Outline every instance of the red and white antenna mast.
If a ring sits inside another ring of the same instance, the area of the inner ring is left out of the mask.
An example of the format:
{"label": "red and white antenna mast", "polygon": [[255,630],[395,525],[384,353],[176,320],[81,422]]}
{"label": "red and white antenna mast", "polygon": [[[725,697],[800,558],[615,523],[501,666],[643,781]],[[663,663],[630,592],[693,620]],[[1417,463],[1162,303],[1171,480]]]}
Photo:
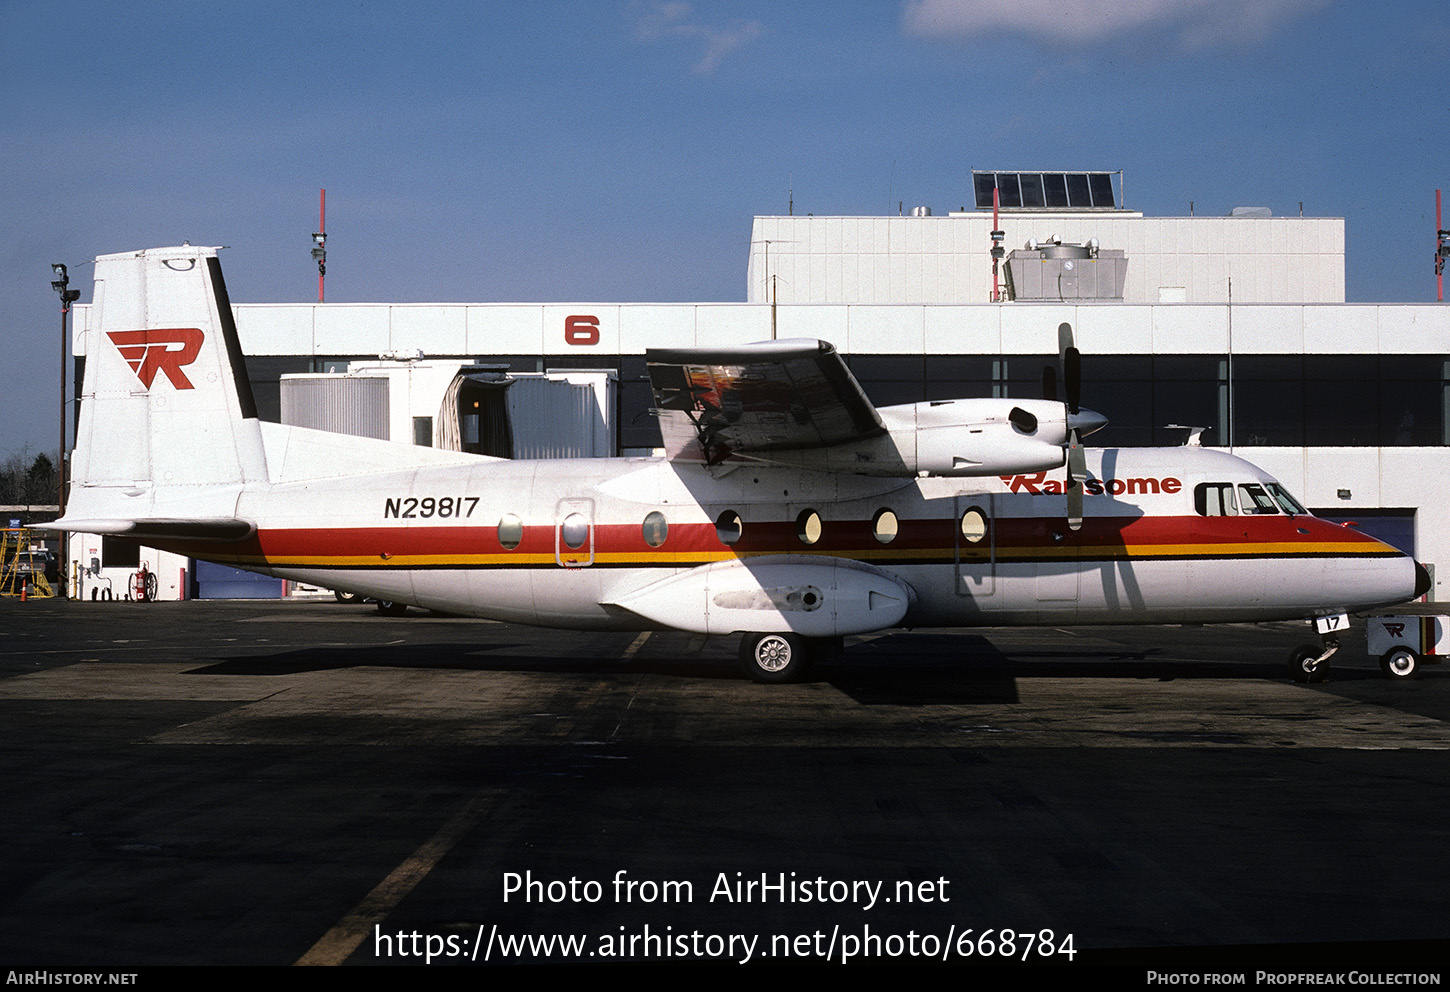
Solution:
{"label": "red and white antenna mast", "polygon": [[1441,211],[1441,190],[1436,189],[1436,218],[1437,238],[1435,268],[1437,279],[1437,302],[1444,302],[1444,281],[1443,277],[1446,259],[1450,257],[1450,231],[1444,228]]}
{"label": "red and white antenna mast", "polygon": [[999,218],[999,190],[994,184],[993,191],[993,228],[990,235],[992,245],[991,250],[993,273],[993,286],[991,302],[1001,302],[1001,297],[999,286],[999,265],[1005,254],[1003,243],[1006,234],[1000,229]]}
{"label": "red and white antenna mast", "polygon": [[312,257],[316,260],[318,267],[318,303],[324,302],[324,288],[326,253],[325,212],[325,188],[320,190],[319,222],[318,229],[313,235],[314,246],[312,250]]}

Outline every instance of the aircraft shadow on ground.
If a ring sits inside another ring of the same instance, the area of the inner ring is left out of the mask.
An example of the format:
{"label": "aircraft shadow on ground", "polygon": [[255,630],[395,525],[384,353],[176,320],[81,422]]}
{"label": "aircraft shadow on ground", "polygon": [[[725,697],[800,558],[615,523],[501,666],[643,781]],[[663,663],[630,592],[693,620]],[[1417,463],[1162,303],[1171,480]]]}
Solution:
{"label": "aircraft shadow on ground", "polygon": [[[1070,651],[1040,649],[1003,651],[982,635],[915,633],[889,634],[851,645],[839,656],[816,663],[804,681],[830,684],[862,704],[897,705],[1016,702],[1018,680],[1043,678],[1172,680],[1183,679],[1284,680],[1285,665],[1251,661],[1197,661],[1161,658],[1161,648]],[[721,638],[707,642],[703,650],[680,635],[665,634],[630,659],[533,653],[539,645],[524,642],[395,644],[360,647],[319,646],[275,653],[225,657],[189,670],[189,675],[274,676],[369,667],[421,670],[528,673],[565,678],[653,675],[679,679],[746,682],[735,660],[735,639]],[[1376,669],[1332,669],[1333,681],[1383,678]]]}

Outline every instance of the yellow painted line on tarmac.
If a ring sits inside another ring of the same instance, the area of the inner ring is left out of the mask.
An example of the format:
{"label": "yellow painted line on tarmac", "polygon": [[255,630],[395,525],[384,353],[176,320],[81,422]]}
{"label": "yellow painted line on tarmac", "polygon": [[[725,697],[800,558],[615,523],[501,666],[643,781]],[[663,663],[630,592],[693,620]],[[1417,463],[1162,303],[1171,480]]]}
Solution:
{"label": "yellow painted line on tarmac", "polygon": [[631,660],[638,651],[640,650],[651,635],[652,631],[644,631],[637,636],[621,655],[622,660]]}
{"label": "yellow painted line on tarmac", "polygon": [[478,821],[496,798],[496,792],[476,796],[442,826],[437,833],[400,864],[353,909],[315,943],[294,965],[300,966],[335,966],[343,964],[372,932],[375,926],[395,908]]}

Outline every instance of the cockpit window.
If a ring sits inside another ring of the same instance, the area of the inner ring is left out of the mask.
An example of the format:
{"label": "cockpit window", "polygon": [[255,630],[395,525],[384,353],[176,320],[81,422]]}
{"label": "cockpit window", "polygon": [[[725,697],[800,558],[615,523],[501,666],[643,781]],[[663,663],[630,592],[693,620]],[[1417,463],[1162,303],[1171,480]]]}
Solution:
{"label": "cockpit window", "polygon": [[1201,483],[1195,489],[1195,504],[1198,514],[1205,516],[1232,516],[1238,514],[1233,483]]}
{"label": "cockpit window", "polygon": [[1277,483],[1267,483],[1268,490],[1286,514],[1293,515],[1308,515],[1308,511],[1281,485]]}
{"label": "cockpit window", "polygon": [[1275,514],[1279,512],[1278,507],[1261,485],[1257,484],[1240,484],[1239,489],[1242,496],[1244,511],[1251,514]]}

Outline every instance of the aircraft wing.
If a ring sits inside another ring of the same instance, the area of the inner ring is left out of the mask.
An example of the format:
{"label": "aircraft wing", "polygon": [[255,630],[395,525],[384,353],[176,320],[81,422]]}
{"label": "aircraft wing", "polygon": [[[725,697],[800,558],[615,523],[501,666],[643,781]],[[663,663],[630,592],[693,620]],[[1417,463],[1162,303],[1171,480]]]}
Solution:
{"label": "aircraft wing", "polygon": [[887,428],[832,344],[812,339],[794,339],[722,348],[648,349],[646,357],[666,454],[671,459],[716,464],[734,456],[748,457],[752,453],[828,447],[862,441],[885,434]]}

